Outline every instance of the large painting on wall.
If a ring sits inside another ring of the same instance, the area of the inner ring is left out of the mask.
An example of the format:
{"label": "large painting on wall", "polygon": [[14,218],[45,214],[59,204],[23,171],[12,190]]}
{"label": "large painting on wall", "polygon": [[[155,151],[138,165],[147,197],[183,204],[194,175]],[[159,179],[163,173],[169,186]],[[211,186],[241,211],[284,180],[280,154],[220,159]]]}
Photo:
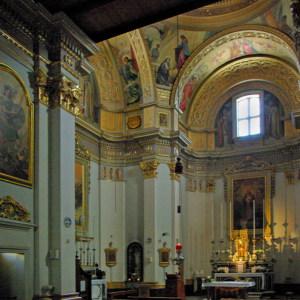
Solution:
{"label": "large painting on wall", "polygon": [[0,64],[0,179],[12,183],[28,187],[32,187],[33,183],[33,106],[30,99],[29,94],[21,77],[12,69],[4,64]]}
{"label": "large painting on wall", "polygon": [[274,172],[275,166],[270,163],[256,160],[248,156],[240,162],[227,168],[224,174],[226,178],[225,183],[225,198],[228,202],[228,213],[229,235],[234,238],[240,235],[245,236],[251,236],[257,238],[264,236],[269,237],[272,231],[271,216],[271,204],[274,193]]}

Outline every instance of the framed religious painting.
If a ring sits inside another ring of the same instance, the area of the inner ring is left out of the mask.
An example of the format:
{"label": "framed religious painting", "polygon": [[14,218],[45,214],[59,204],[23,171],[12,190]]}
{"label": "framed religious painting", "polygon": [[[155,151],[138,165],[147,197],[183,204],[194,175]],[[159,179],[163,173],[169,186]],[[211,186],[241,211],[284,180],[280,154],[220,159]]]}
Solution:
{"label": "framed religious painting", "polygon": [[106,256],[106,265],[110,267],[112,267],[116,265],[117,261],[116,254],[118,249],[117,249],[113,247],[112,246],[112,242],[109,243],[109,248],[104,249]]}
{"label": "framed religious painting", "polygon": [[274,172],[275,166],[270,163],[256,160],[250,157],[247,157],[239,163],[229,167],[224,173],[226,178],[225,185],[225,196],[228,202],[228,214],[229,218],[228,222],[229,226],[229,236],[234,239],[239,236],[247,236],[258,239],[265,237],[269,237],[272,231],[271,216],[271,200],[274,195]]}
{"label": "framed religious painting", "polygon": [[0,63],[0,180],[27,187],[32,188],[33,184],[33,106],[28,92],[22,79],[14,70],[7,66]]}
{"label": "framed religious painting", "polygon": [[78,136],[75,137],[76,143],[75,154],[75,219],[76,235],[81,237],[86,236],[88,231],[89,217],[89,201],[90,179],[90,163],[91,157],[88,153],[87,149],[82,145]]}
{"label": "framed religious painting", "polygon": [[166,267],[170,265],[170,252],[171,250],[172,249],[164,247],[166,246],[166,242],[163,243],[163,248],[159,249],[158,248],[159,256],[159,265],[162,267]]}

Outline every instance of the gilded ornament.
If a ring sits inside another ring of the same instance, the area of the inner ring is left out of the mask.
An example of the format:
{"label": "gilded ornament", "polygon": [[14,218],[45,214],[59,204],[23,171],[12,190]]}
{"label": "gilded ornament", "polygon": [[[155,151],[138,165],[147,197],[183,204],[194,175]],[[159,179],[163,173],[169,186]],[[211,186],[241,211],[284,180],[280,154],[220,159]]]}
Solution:
{"label": "gilded ornament", "polygon": [[156,171],[160,163],[155,160],[154,161],[144,162],[140,162],[140,165],[143,171],[143,176],[145,179],[148,178],[157,178],[157,174],[158,174]]}
{"label": "gilded ornament", "polygon": [[128,130],[129,129],[136,129],[140,127],[141,127],[142,120],[140,115],[136,115],[136,116],[129,117],[127,123]]}
{"label": "gilded ornament", "polygon": [[16,220],[27,222],[29,222],[30,213],[26,210],[24,206],[20,206],[18,202],[14,200],[11,196],[7,196],[0,199],[0,217]]}
{"label": "gilded ornament", "polygon": [[216,183],[215,178],[210,178],[212,179],[206,179],[206,192],[209,193],[214,193],[215,189],[215,187]]}

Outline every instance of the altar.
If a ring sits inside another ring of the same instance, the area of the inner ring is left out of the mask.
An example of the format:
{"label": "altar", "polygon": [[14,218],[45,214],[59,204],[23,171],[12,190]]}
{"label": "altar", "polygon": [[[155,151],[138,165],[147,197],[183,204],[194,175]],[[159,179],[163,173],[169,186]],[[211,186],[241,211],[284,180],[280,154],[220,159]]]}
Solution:
{"label": "altar", "polygon": [[214,276],[215,280],[218,281],[224,281],[231,280],[236,278],[240,279],[241,278],[245,279],[246,278],[250,278],[254,280],[256,284],[257,290],[258,291],[266,290],[265,289],[265,275],[264,273],[260,273],[257,272],[253,273],[215,273]]}
{"label": "altar", "polygon": [[255,286],[255,282],[241,282],[231,281],[227,281],[225,282],[217,282],[203,283],[203,288],[204,286],[207,291],[207,300],[219,300],[222,298],[237,298],[248,299],[248,289],[251,287]]}

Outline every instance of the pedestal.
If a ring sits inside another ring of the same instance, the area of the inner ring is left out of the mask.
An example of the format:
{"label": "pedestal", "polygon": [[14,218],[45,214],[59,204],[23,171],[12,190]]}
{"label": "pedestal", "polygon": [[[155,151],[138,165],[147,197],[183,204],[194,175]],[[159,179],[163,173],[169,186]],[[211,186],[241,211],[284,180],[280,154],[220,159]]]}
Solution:
{"label": "pedestal", "polygon": [[177,273],[175,274],[166,274],[167,280],[166,278],[165,297],[179,297],[183,299],[181,300],[185,300],[185,290],[183,280],[179,278]]}

